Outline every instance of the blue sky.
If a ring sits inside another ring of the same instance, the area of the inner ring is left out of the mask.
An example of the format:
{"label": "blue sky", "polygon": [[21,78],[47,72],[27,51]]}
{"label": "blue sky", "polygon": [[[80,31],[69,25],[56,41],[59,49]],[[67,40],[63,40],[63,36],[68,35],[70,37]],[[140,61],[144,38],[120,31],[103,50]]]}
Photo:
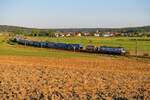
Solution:
{"label": "blue sky", "polygon": [[110,28],[117,27],[128,27],[141,26],[150,25],[150,0],[0,0],[0,25],[7,25],[22,26],[26,27],[47,28],[72,28],[101,27],[106,27],[104,28],[112,27]]}

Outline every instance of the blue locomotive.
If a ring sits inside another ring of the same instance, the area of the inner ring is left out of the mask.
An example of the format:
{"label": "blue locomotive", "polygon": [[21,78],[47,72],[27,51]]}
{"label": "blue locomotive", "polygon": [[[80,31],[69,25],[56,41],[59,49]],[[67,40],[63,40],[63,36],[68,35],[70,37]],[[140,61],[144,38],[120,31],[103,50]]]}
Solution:
{"label": "blue locomotive", "polygon": [[98,49],[99,53],[110,54],[112,54],[125,55],[126,51],[125,48],[121,47],[112,47],[100,46],[99,51]]}

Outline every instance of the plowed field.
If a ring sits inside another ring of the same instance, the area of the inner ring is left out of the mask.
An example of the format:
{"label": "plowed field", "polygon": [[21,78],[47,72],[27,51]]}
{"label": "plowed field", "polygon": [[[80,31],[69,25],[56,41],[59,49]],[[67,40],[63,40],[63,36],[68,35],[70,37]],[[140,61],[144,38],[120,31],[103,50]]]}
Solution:
{"label": "plowed field", "polygon": [[150,62],[143,62],[129,59],[113,58],[115,59],[109,58],[98,59],[91,58],[93,59],[69,58],[62,59],[60,58],[32,57],[9,56],[0,56],[0,100],[41,100],[150,100]]}

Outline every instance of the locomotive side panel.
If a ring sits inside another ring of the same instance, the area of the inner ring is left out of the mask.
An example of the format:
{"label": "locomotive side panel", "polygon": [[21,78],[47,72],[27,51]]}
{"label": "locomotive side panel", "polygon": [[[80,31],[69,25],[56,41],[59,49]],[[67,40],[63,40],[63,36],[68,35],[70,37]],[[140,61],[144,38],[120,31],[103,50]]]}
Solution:
{"label": "locomotive side panel", "polygon": [[101,53],[110,54],[117,54],[121,55],[125,53],[126,53],[124,48],[120,47],[105,47],[101,46],[99,49],[100,54]]}

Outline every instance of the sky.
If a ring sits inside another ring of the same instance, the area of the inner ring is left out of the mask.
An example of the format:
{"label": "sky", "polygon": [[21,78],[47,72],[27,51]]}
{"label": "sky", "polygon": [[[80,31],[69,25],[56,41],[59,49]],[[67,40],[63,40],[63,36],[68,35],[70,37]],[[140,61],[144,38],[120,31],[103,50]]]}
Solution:
{"label": "sky", "polygon": [[8,25],[19,26],[37,28],[98,28],[110,28],[129,27],[142,26],[146,26],[150,25],[150,0],[0,0],[0,25]]}

